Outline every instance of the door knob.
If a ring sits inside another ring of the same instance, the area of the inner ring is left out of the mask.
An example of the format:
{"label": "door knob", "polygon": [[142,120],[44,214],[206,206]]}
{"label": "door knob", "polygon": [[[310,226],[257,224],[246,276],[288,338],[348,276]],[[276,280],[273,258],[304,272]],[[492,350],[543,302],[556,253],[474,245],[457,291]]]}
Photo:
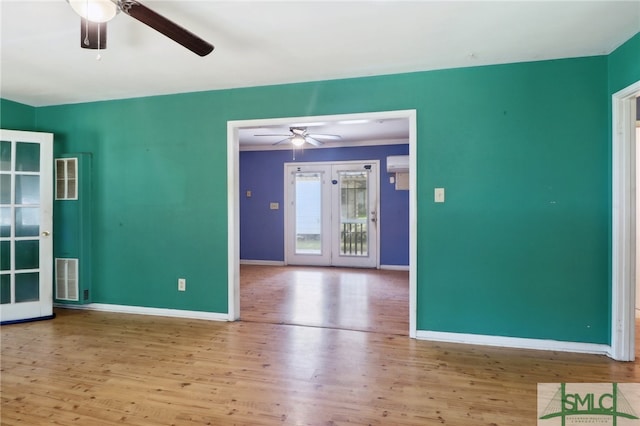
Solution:
{"label": "door knob", "polygon": [[43,231],[41,234],[42,236],[47,237],[51,234],[50,233],[49,231]]}

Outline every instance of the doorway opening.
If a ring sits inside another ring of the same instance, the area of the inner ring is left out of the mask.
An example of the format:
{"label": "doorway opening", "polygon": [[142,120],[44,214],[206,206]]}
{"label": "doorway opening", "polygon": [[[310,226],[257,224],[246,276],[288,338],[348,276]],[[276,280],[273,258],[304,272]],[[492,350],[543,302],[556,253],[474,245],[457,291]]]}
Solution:
{"label": "doorway opening", "polygon": [[636,246],[637,233],[636,200],[638,193],[636,186],[636,107],[636,99],[640,93],[640,81],[612,95],[612,102],[612,268],[611,342],[610,357],[620,361],[633,361],[635,357],[635,310],[636,272],[638,265]]}
{"label": "doorway opening", "polygon": [[[404,120],[408,128],[409,172],[409,261],[409,295],[408,300],[409,310],[409,336],[416,337],[416,234],[415,230],[416,216],[416,162],[415,158],[416,146],[416,110],[411,110],[400,111],[305,117],[232,121],[228,122],[228,246],[229,250],[228,271],[229,320],[234,321],[240,319],[240,201],[241,194],[240,179],[240,133],[247,129],[258,130],[280,126],[293,127],[312,126],[317,123],[342,123],[349,124],[382,122],[386,120]],[[246,197],[254,195],[249,191],[241,195]],[[277,203],[273,203],[276,209],[280,208]],[[253,133],[265,133],[256,131]]]}

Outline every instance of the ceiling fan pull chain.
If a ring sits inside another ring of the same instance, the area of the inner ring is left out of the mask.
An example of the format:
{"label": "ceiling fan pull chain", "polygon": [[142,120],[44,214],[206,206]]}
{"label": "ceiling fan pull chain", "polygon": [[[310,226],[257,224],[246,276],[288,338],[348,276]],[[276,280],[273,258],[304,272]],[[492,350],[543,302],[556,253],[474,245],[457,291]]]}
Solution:
{"label": "ceiling fan pull chain", "polygon": [[[85,37],[83,43],[87,46],[91,45],[90,44],[89,37],[89,20],[87,19],[85,19]],[[88,11],[89,5],[89,0],[87,0],[86,5]]]}
{"label": "ceiling fan pull chain", "polygon": [[101,39],[100,41],[101,25],[103,24],[99,23],[98,24],[98,29],[97,33],[98,37],[97,50],[98,50],[96,58],[97,62],[101,60],[100,47]]}

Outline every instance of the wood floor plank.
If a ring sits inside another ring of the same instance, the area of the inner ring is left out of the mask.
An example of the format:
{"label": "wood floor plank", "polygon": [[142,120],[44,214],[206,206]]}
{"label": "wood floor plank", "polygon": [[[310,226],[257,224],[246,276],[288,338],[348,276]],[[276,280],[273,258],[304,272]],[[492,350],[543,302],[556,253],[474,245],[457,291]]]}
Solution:
{"label": "wood floor plank", "polygon": [[364,269],[285,266],[242,265],[240,271],[240,304],[241,320],[248,321],[300,325],[378,332],[389,334],[409,335],[409,277],[407,271]]}
{"label": "wood floor plank", "polygon": [[619,363],[602,356],[522,350],[418,341],[392,334],[252,322],[229,323],[58,309],[56,320],[1,327],[1,425],[333,425],[522,425],[535,424],[537,382],[640,382],[640,363]]}

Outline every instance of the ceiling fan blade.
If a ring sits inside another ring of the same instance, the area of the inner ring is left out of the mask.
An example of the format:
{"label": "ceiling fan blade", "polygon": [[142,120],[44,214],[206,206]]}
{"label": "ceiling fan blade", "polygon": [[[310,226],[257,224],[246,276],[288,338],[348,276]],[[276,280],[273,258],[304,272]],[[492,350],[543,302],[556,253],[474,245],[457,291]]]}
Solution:
{"label": "ceiling fan blade", "polygon": [[323,143],[319,141],[308,135],[305,138],[306,142],[307,142],[312,145],[317,146],[323,145]]}
{"label": "ceiling fan blade", "polygon": [[107,22],[100,23],[89,21],[81,17],[81,38],[80,43],[82,48],[89,49],[99,49],[104,50],[107,46]]}
{"label": "ceiling fan blade", "polygon": [[292,135],[286,134],[254,134],[255,137],[265,137],[269,136],[276,137],[274,136],[281,137],[289,137]]}
{"label": "ceiling fan blade", "polygon": [[122,11],[137,20],[154,29],[200,56],[205,56],[215,49],[212,45],[189,31],[150,9],[135,0],[122,0],[118,2]]}
{"label": "ceiling fan blade", "polygon": [[316,139],[321,139],[338,140],[342,139],[341,136],[337,135],[329,134],[309,134],[306,136],[310,136]]}
{"label": "ceiling fan blade", "polygon": [[290,139],[290,137],[288,137],[272,144],[273,146],[278,145],[286,141],[289,141]]}

